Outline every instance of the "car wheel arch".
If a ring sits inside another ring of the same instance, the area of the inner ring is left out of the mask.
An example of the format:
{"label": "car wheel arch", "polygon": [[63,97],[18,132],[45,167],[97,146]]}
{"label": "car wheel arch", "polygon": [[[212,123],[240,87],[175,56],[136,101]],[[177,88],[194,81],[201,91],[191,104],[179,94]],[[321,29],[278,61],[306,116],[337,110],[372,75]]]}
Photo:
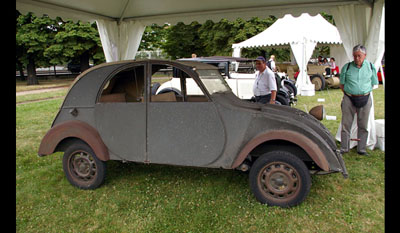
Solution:
{"label": "car wheel arch", "polygon": [[51,128],[43,138],[39,147],[39,151],[38,152],[39,156],[48,155],[58,151],[62,151],[75,140],[80,140],[84,142],[89,145],[100,160],[105,161],[109,160],[109,154],[108,149],[104,143],[96,129],[88,124],[82,121],[76,120],[72,120],[58,124]]}
{"label": "car wheel arch", "polygon": [[276,130],[265,133],[256,136],[247,143],[240,151],[238,155],[232,164],[231,168],[236,168],[242,164],[250,153],[259,146],[266,143],[272,142],[276,140],[287,142],[289,144],[295,145],[302,149],[321,169],[325,171],[329,171],[329,166],[328,162],[323,153],[318,146],[318,145],[304,135],[300,134],[300,133],[288,130]]}

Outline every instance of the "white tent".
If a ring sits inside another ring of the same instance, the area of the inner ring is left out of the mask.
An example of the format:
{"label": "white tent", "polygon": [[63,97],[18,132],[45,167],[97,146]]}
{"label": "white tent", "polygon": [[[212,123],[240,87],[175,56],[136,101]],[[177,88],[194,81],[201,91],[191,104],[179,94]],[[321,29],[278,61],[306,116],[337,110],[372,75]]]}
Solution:
{"label": "white tent", "polygon": [[327,21],[319,14],[312,16],[304,12],[300,17],[294,17],[289,14],[278,20],[264,31],[240,43],[231,45],[234,50],[233,56],[240,57],[240,51],[242,48],[263,47],[290,46],[299,67],[300,72],[296,82],[296,86],[300,95],[315,95],[314,86],[311,82],[309,77],[307,74],[307,65],[308,61],[311,57],[317,43],[328,44],[341,44],[342,42],[337,28]]}

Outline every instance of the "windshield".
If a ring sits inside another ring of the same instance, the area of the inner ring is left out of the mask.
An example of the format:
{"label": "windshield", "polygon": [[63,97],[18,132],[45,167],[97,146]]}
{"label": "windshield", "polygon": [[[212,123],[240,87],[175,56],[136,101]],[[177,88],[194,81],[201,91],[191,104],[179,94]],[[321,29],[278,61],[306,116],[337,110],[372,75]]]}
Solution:
{"label": "windshield", "polygon": [[220,74],[218,70],[197,70],[197,72],[202,82],[210,94],[218,93],[231,92],[231,90],[229,86]]}

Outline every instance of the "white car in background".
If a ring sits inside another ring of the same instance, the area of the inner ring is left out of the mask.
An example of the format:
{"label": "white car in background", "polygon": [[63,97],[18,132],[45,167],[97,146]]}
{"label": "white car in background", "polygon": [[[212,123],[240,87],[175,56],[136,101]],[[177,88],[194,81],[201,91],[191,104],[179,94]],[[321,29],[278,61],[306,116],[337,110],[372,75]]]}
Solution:
{"label": "white car in background", "polygon": [[[216,56],[214,57],[186,58],[178,60],[189,60],[202,62],[213,65],[218,67],[221,74],[223,76],[235,95],[241,99],[250,101],[254,100],[253,87],[255,79],[255,68],[254,59],[241,58],[225,57]],[[292,105],[296,104],[296,88],[293,81],[289,80],[284,73],[276,73],[276,75],[278,90],[276,101],[278,104],[287,105]],[[180,79],[172,78],[171,80],[164,83],[159,87],[156,85],[153,90],[155,94],[163,93],[173,91],[177,96],[181,95]],[[188,94],[197,95],[202,93],[197,84],[191,79],[186,79],[186,86]]]}

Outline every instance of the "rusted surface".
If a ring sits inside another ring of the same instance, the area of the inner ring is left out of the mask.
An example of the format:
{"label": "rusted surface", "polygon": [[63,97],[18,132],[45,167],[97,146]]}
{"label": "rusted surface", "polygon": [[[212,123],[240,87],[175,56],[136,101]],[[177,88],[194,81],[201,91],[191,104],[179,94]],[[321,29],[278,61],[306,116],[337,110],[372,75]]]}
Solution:
{"label": "rusted surface", "polygon": [[266,165],[258,175],[257,179],[257,183],[261,190],[263,190],[263,195],[268,198],[272,198],[276,201],[282,203],[286,202],[291,201],[296,198],[296,197],[300,191],[302,184],[298,171],[292,166],[286,163],[282,162],[274,162]]}
{"label": "rusted surface", "polygon": [[63,139],[70,138],[78,138],[85,142],[92,148],[96,155],[100,160],[105,161],[109,160],[109,155],[108,150],[97,131],[93,127],[86,123],[81,121],[75,120],[64,122],[55,126],[49,130],[42,140],[40,145],[38,154],[41,156],[48,155],[54,153],[57,146]]}
{"label": "rusted surface", "polygon": [[329,171],[329,165],[323,153],[315,143],[308,138],[301,134],[293,131],[283,130],[277,130],[272,132],[260,135],[248,142],[244,148],[242,149],[234,163],[233,162],[232,168],[236,168],[244,161],[247,156],[254,148],[263,143],[272,140],[283,140],[291,142],[299,146],[307,152],[307,153],[314,161],[319,167],[325,171]]}

